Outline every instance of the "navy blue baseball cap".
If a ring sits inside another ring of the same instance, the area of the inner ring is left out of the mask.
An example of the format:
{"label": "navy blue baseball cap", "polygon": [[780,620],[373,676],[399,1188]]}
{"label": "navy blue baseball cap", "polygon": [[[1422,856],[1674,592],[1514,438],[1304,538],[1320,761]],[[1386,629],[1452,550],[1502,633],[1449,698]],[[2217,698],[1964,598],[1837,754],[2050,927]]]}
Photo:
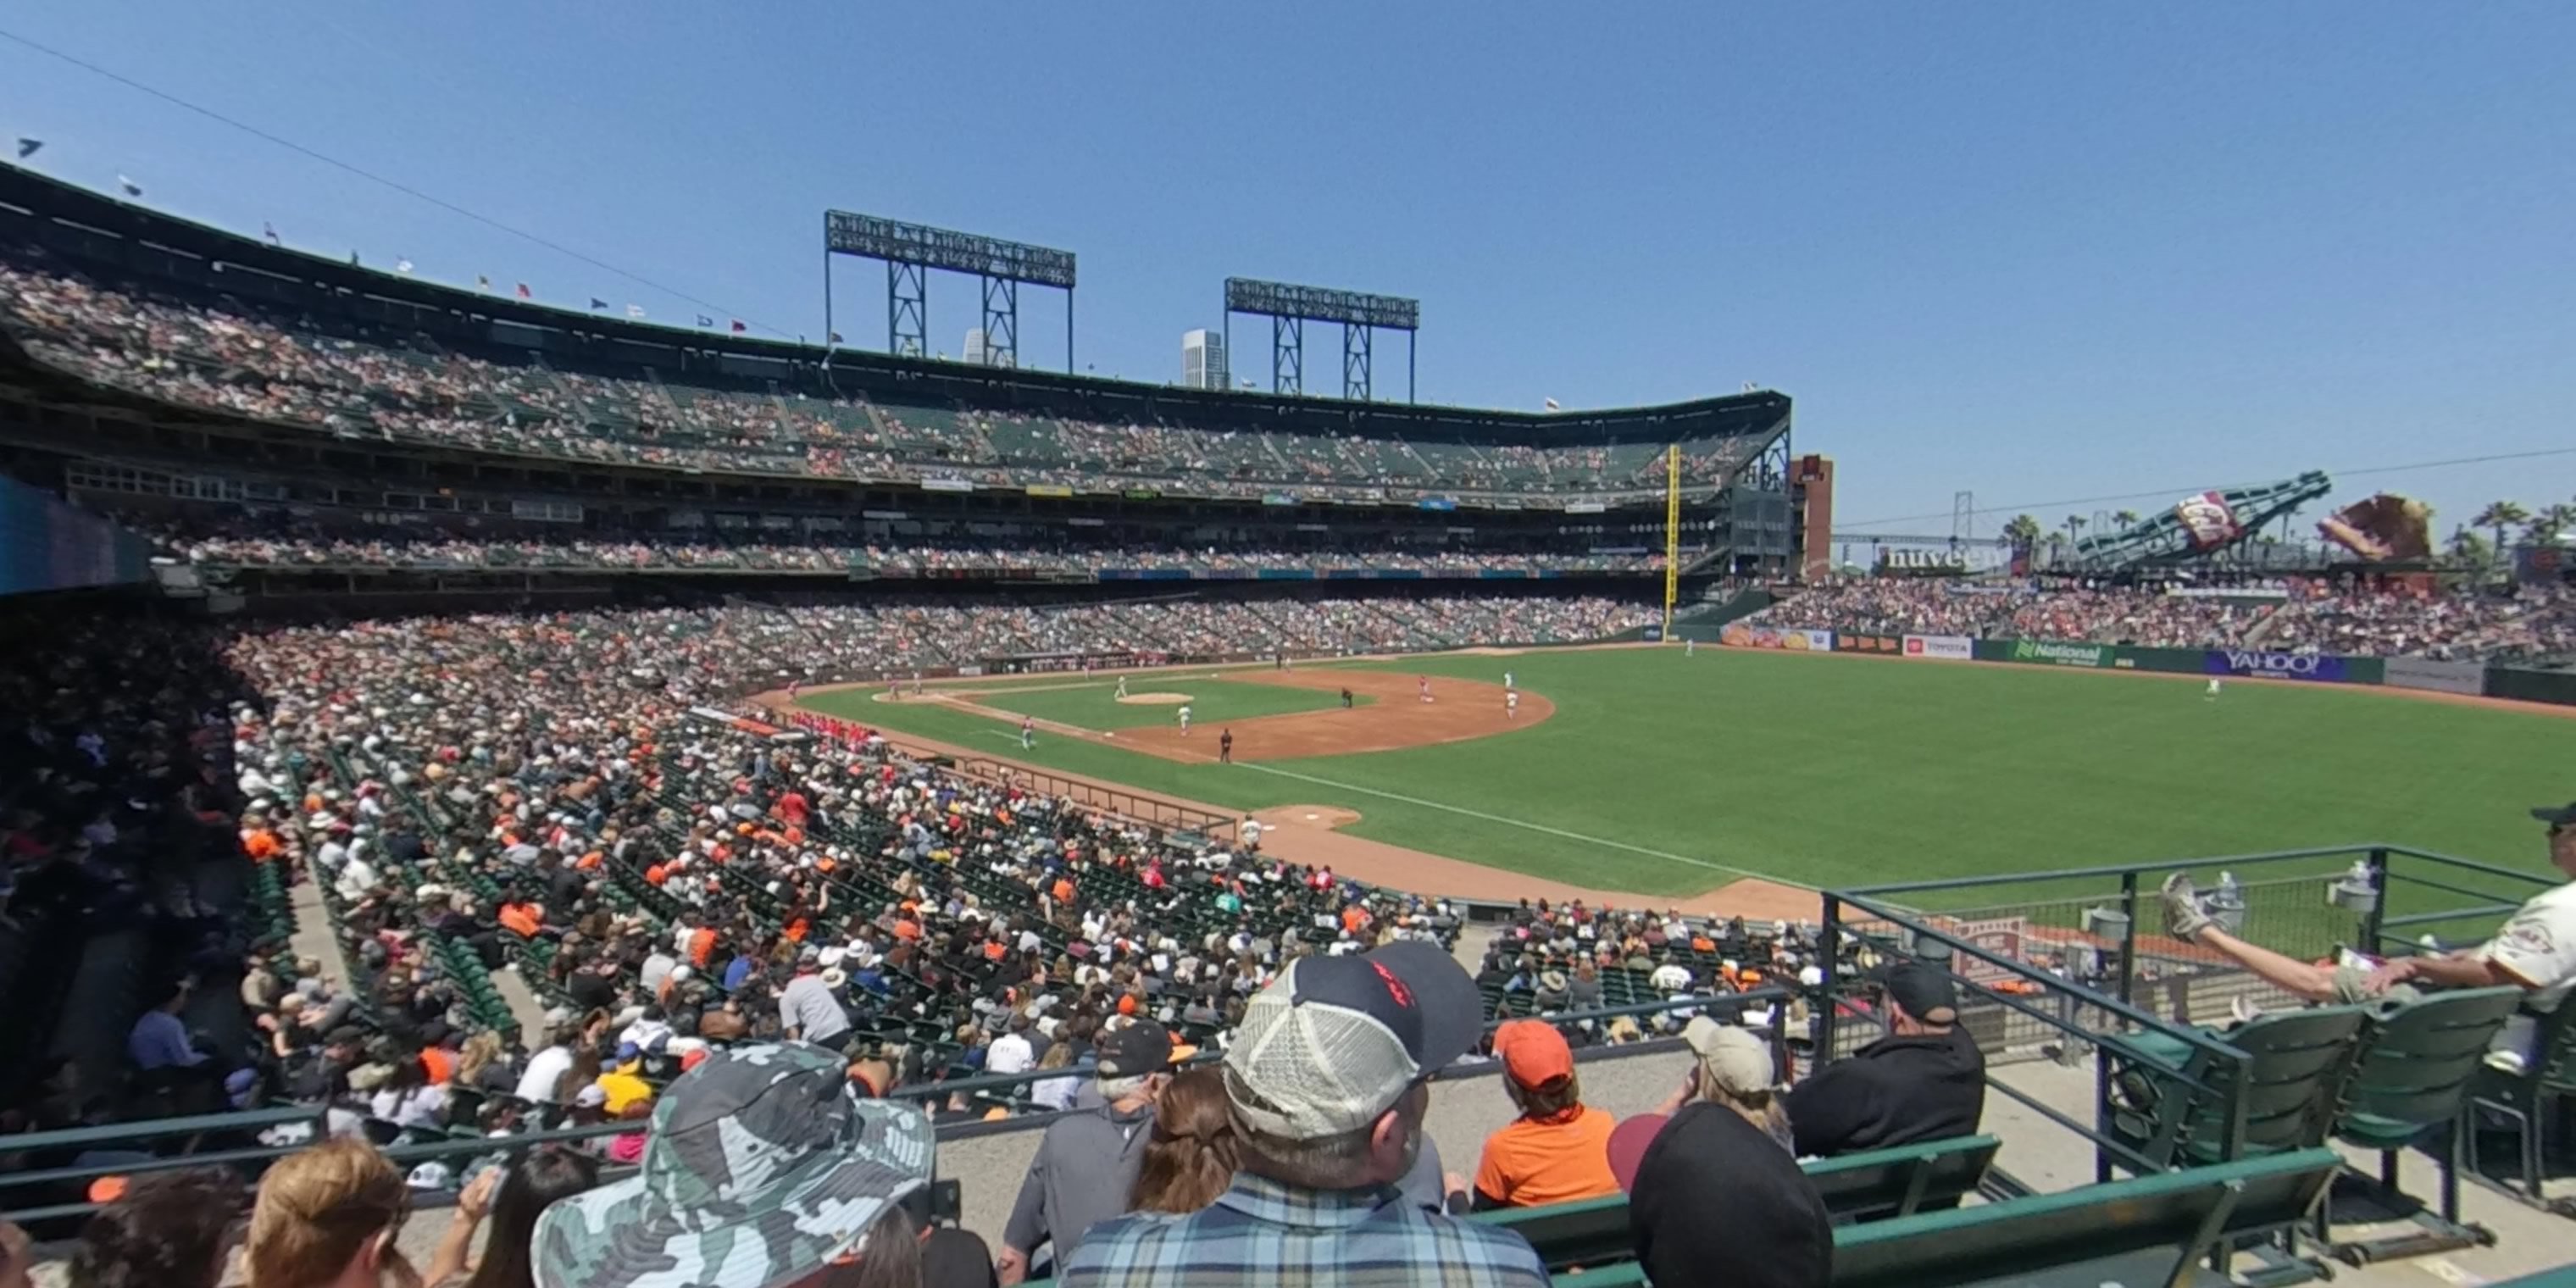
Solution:
{"label": "navy blue baseball cap", "polygon": [[1300,957],[1252,999],[1226,1058],[1230,1094],[1248,1126],[1287,1140],[1312,1140],[1363,1130],[1394,1106],[1415,1083],[1472,1050],[1483,1029],[1482,999],[1471,977],[1448,953],[1429,943],[1403,940],[1360,955]]}

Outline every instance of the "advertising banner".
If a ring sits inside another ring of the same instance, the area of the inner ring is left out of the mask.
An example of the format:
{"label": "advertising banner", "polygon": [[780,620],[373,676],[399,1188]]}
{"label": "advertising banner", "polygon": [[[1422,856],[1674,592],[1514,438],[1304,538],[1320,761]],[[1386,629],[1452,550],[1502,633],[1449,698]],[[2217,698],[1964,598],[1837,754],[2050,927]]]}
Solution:
{"label": "advertising banner", "polygon": [[1973,659],[1973,642],[1969,637],[1905,635],[1902,639],[1902,653],[1910,658],[1965,661]]}
{"label": "advertising banner", "polygon": [[2485,691],[2486,668],[2480,663],[2409,657],[2390,657],[2384,663],[2384,683],[2392,686],[2477,696]]}
{"label": "advertising banner", "polygon": [[1030,484],[1025,487],[1025,494],[1032,497],[1068,498],[1074,495],[1073,488],[1063,485],[1039,484]]}
{"label": "advertising banner", "polygon": [[1730,625],[1721,630],[1720,642],[1728,646],[1801,651],[1830,652],[1834,646],[1834,633],[1828,630]]}
{"label": "advertising banner", "polygon": [[2210,491],[2181,499],[2174,508],[2173,516],[2186,533],[2193,550],[2206,551],[2226,544],[2243,535],[2244,529],[2221,493]]}
{"label": "advertising banner", "polygon": [[[1994,955],[2009,958],[2018,958],[2029,930],[2027,917],[2000,918],[1960,921],[1948,927],[1956,937]],[[1953,950],[1952,972],[1959,977],[1975,983],[1990,983],[2013,977],[2010,971],[1964,951]]]}
{"label": "advertising banner", "polygon": [[1895,656],[1903,653],[1904,637],[1881,634],[1860,634],[1838,631],[1834,635],[1834,651],[1864,653]]}
{"label": "advertising banner", "polygon": [[2333,655],[2236,650],[2205,652],[2205,668],[2209,674],[2331,682],[2346,680],[2345,658]]}
{"label": "advertising banner", "polygon": [[976,490],[975,485],[971,480],[947,477],[926,477],[921,480],[920,485],[923,491],[946,492],[972,492]]}
{"label": "advertising banner", "polygon": [[2097,644],[2079,644],[2021,639],[2012,641],[2009,661],[2089,668],[2109,667],[2114,657],[2109,646]]}
{"label": "advertising banner", "polygon": [[1644,642],[1654,643],[1663,641],[1663,631],[1660,623],[1643,627],[1640,638]]}

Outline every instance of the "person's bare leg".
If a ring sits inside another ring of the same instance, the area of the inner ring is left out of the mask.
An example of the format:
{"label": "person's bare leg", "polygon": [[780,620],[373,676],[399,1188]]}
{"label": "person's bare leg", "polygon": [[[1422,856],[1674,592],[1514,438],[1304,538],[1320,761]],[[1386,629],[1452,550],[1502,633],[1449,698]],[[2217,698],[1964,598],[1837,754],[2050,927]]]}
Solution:
{"label": "person's bare leg", "polygon": [[2264,981],[2313,1003],[2335,1000],[2334,972],[2240,939],[2217,925],[2201,904],[2200,898],[2187,874],[2176,872],[2168,877],[2159,891],[2166,931],[2172,938],[2211,950],[2240,965]]}
{"label": "person's bare leg", "polygon": [[2336,996],[2332,970],[2242,940],[2215,926],[2202,928],[2185,941],[2220,954],[2237,963],[2264,981],[2311,1002],[2331,1002]]}

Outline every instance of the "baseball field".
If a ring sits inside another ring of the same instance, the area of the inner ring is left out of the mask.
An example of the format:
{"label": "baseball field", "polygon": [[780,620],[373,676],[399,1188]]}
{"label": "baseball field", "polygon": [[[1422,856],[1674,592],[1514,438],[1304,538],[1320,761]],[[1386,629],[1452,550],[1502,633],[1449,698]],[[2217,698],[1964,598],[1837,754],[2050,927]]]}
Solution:
{"label": "baseball field", "polygon": [[[2550,711],[2424,700],[2384,690],[2233,681],[2213,700],[2199,679],[2005,666],[1666,646],[1429,657],[1272,670],[1166,670],[1130,676],[1121,702],[1116,677],[1025,676],[935,685],[926,697],[886,703],[872,687],[807,692],[799,706],[977,753],[1240,811],[1303,807],[1342,819],[1345,834],[1585,889],[1681,899],[1748,877],[1813,888],[2379,841],[2545,871],[2531,806],[2576,798],[2576,722]],[[1215,764],[1219,732],[1235,732],[1234,764]],[[1034,747],[1020,749],[1020,716],[1038,720]],[[1504,708],[1505,672],[1522,695],[1517,713]],[[1174,715],[1186,701],[1195,725],[1183,739]]]}

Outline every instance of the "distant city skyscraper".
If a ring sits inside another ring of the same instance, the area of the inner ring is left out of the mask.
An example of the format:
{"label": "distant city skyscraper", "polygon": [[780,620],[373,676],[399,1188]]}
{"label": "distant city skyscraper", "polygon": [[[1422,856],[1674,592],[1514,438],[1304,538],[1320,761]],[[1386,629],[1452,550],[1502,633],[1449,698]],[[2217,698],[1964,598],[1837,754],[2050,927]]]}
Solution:
{"label": "distant city skyscraper", "polygon": [[972,365],[986,365],[989,360],[988,344],[985,330],[979,327],[970,329],[966,332],[963,348],[963,361]]}
{"label": "distant city skyscraper", "polygon": [[1183,368],[1182,384],[1186,387],[1199,389],[1224,390],[1231,387],[1223,333],[1202,328],[1186,332],[1182,338]]}

